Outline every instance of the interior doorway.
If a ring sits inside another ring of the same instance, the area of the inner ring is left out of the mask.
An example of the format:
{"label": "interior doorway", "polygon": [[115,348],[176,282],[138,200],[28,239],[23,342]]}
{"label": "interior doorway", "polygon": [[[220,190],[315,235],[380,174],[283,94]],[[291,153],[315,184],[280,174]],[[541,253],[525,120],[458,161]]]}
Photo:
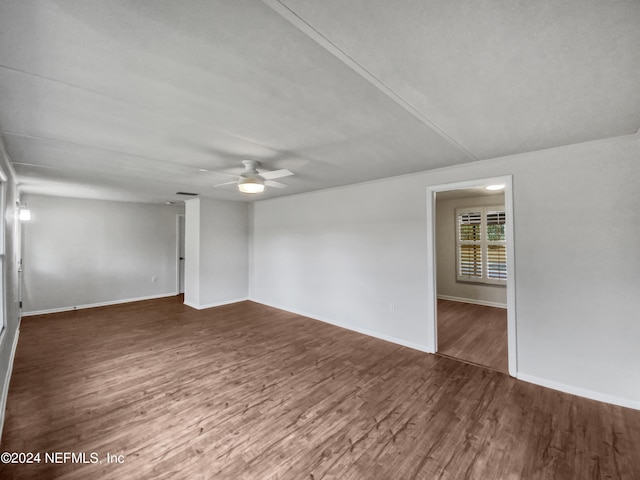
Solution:
{"label": "interior doorway", "polygon": [[[430,317],[428,321],[432,337],[432,352],[480,365],[515,376],[517,371],[514,299],[514,288],[512,182],[510,176],[482,179],[428,187],[428,257],[430,280],[428,296]],[[487,186],[503,186],[494,190],[486,190]]]}
{"label": "interior doorway", "polygon": [[506,219],[502,184],[495,184],[492,189],[477,187],[436,193],[436,249],[438,353],[447,356],[502,372],[508,373],[506,290]]}

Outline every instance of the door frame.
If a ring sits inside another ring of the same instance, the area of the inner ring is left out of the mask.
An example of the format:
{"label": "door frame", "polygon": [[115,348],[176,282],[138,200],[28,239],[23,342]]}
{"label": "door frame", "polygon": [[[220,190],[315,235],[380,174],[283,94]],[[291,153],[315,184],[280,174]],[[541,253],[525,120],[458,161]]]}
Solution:
{"label": "door frame", "polygon": [[427,270],[428,274],[427,289],[428,315],[427,322],[429,334],[428,352],[437,353],[437,270],[436,243],[436,193],[447,191],[464,189],[492,184],[504,184],[505,213],[507,218],[506,229],[507,267],[507,321],[508,353],[508,371],[510,376],[516,377],[518,372],[517,357],[517,338],[515,272],[515,254],[513,204],[513,180],[512,175],[506,175],[431,186],[427,186]]}
{"label": "door frame", "polygon": [[[183,293],[185,293],[180,291],[180,278],[181,274],[180,267],[180,222],[182,216],[183,222],[186,222],[186,217],[184,213],[180,213],[176,215],[176,256],[175,254],[176,261],[176,295]],[[184,285],[184,277],[183,279],[183,287]],[[186,229],[186,223],[185,225],[185,231]]]}

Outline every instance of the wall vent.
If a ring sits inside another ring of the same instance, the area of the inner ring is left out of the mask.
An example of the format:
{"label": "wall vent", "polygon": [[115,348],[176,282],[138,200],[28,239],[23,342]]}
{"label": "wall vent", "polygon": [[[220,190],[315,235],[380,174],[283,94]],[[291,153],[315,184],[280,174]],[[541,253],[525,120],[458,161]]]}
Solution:
{"label": "wall vent", "polygon": [[177,195],[193,196],[197,196],[200,194],[195,193],[185,192],[176,192]]}

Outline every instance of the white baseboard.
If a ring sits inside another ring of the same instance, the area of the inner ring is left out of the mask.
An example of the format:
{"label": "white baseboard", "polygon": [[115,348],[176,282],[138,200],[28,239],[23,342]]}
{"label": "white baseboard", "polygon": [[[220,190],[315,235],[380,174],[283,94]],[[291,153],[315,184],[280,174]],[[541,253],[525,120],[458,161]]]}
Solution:
{"label": "white baseboard", "polygon": [[231,304],[249,300],[247,296],[242,298],[239,298],[226,301],[209,304],[203,305],[198,305],[192,302],[184,301],[184,304],[194,309],[201,310]]}
{"label": "white baseboard", "polygon": [[61,307],[56,308],[25,312],[21,313],[23,317],[45,314],[56,313],[98,307],[114,305],[134,302],[176,296],[177,292],[172,292],[168,293],[158,294],[155,295],[117,300],[73,306]]}
{"label": "white baseboard", "polygon": [[516,377],[519,380],[563,392],[593,400],[633,409],[640,410],[640,401],[633,400],[615,396],[596,391],[564,384],[523,373],[518,373]]}
{"label": "white baseboard", "polygon": [[[431,353],[426,346],[418,344],[370,330],[351,326],[335,320],[306,312],[288,308],[255,298],[242,297],[236,299],[204,305],[196,305],[186,301],[183,304],[199,310],[236,303],[248,300],[281,310],[286,311],[369,336],[427,353]],[[598,401],[633,409],[640,410],[640,401],[623,398],[587,389],[564,384],[524,373],[516,373],[516,379],[559,391]],[[163,294],[75,306],[27,312],[23,312],[22,316],[29,316],[120,304],[152,299],[163,298],[178,295],[174,292]],[[0,400],[0,439],[4,422],[7,396],[20,329],[18,327],[11,350],[10,360],[5,377]],[[497,307],[506,309],[506,305],[489,302],[479,302],[472,300],[446,296],[437,296],[442,299]]]}
{"label": "white baseboard", "polygon": [[11,349],[9,361],[6,372],[2,389],[0,401],[0,440],[2,437],[2,433],[5,419],[5,415],[8,395],[9,391],[9,385],[12,373],[15,355],[17,347],[20,330],[20,327],[16,331],[13,343]]}
{"label": "white baseboard", "polygon": [[506,309],[508,304],[480,300],[472,299],[443,295],[438,295],[437,298],[439,299],[452,301],[479,305],[500,308]]}
{"label": "white baseboard", "polygon": [[[582,397],[602,402],[634,409],[640,410],[640,402],[599,392],[563,384],[549,380],[522,373],[517,373],[515,378],[519,380]],[[293,309],[288,308],[255,298],[250,298],[248,300],[261,304],[289,312],[353,331],[423,352],[428,353],[433,353],[424,346],[386,335],[366,329],[352,327],[328,318]]]}
{"label": "white baseboard", "polygon": [[250,301],[274,308],[279,309],[326,323],[342,328],[376,338],[426,353],[434,353],[429,351],[426,346],[407,341],[366,329],[355,327],[324,317],[293,309],[287,308],[257,299],[253,298],[249,298]]}

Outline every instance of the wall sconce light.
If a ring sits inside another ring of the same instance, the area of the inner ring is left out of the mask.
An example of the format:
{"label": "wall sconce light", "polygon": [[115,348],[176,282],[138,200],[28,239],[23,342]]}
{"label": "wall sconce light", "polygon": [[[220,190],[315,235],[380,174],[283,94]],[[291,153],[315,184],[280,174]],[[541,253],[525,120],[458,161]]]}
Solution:
{"label": "wall sconce light", "polygon": [[16,205],[19,211],[19,220],[24,221],[29,221],[31,218],[31,213],[26,204],[21,204],[18,202],[16,202]]}

